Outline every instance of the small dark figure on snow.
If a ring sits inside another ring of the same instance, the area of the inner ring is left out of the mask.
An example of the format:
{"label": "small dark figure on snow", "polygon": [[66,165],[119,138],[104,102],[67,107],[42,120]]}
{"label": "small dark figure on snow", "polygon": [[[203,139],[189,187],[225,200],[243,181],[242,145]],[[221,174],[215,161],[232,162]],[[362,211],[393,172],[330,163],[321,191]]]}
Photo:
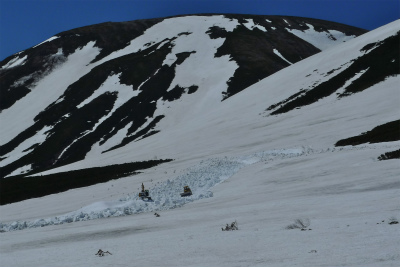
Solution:
{"label": "small dark figure on snow", "polygon": [[109,251],[107,251],[105,252],[100,249],[99,250],[95,255],[98,255],[100,257],[105,256],[106,253],[112,255]]}
{"label": "small dark figure on snow", "polygon": [[146,190],[143,183],[142,183],[141,187],[142,189],[140,193],[139,191],[139,198],[143,200],[144,201],[151,202],[153,201],[149,194],[149,190]]}
{"label": "small dark figure on snow", "polygon": [[185,192],[181,193],[181,197],[185,197],[193,195],[192,194],[192,192],[189,186],[184,186],[184,191]]}
{"label": "small dark figure on snow", "polygon": [[238,230],[237,222],[235,221],[236,222],[232,222],[231,225],[227,224],[226,224],[225,228],[222,228],[222,231],[227,231]]}
{"label": "small dark figure on snow", "polygon": [[154,213],[154,214],[156,217],[160,217],[160,216],[158,213]]}

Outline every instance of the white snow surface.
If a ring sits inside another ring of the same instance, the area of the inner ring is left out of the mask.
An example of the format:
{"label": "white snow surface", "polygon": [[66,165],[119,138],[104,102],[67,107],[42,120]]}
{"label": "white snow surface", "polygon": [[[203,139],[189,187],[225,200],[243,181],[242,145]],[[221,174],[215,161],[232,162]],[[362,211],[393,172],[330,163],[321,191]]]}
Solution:
{"label": "white snow surface", "polygon": [[[396,161],[377,162],[375,156],[387,150],[384,145],[368,145],[355,148],[328,149],[318,151],[303,147],[270,151],[235,158],[227,157],[206,159],[182,171],[178,170],[178,165],[152,170],[140,176],[117,180],[83,189],[71,190],[65,193],[27,201],[2,207],[2,214],[19,219],[13,223],[1,226],[15,228],[34,227],[29,229],[1,233],[0,253],[3,266],[129,266],[133,263],[139,266],[147,264],[154,266],[381,266],[395,266],[400,259],[399,251],[398,226],[388,224],[394,217],[399,219],[399,185]],[[155,203],[142,202],[134,196],[141,182],[148,186]],[[287,230],[286,227],[299,218],[309,219],[311,223],[305,232],[298,229]],[[186,183],[193,187],[194,195],[188,198],[177,197]],[[223,232],[221,228],[234,221],[238,221],[239,231]],[[100,249],[113,253],[105,257],[98,257],[94,255]],[[25,220],[31,216],[44,215],[55,211],[53,216]],[[160,217],[154,217],[154,212],[160,213]],[[175,166],[180,174],[174,174]]]}
{"label": "white snow surface", "polygon": [[313,25],[305,23],[310,29],[303,31],[294,29],[290,29],[286,28],[286,30],[290,32],[300,38],[310,43],[319,49],[324,50],[332,47],[332,43],[337,42],[345,42],[356,37],[354,36],[348,36],[341,32],[334,30],[328,30],[328,32],[319,32],[315,30]]}
{"label": "white snow surface", "polygon": [[274,48],[273,51],[273,52],[285,61],[291,65],[294,64],[292,63],[285,58],[284,57],[278,50]]}
{"label": "white snow surface", "polygon": [[[340,71],[349,66],[351,60],[363,54],[359,50],[368,43],[377,42],[395,34],[400,28],[400,20],[296,63],[265,79],[219,104],[201,109],[202,98],[185,95],[183,100],[165,104],[163,112],[170,112],[158,127],[162,130],[157,134],[104,154],[91,151],[84,160],[54,170],[62,171],[157,158],[173,158],[173,161],[145,170],[140,174],[62,193],[0,206],[0,237],[0,257],[2,266],[219,266],[397,266],[400,259],[400,224],[388,224],[400,218],[400,175],[399,160],[378,161],[377,157],[386,152],[400,149],[400,141],[337,148],[333,146],[336,141],[371,130],[378,125],[398,119],[400,76],[392,77],[360,93],[340,99],[330,96],[308,106],[277,116],[268,116],[267,107],[289,97],[303,88],[309,88],[330,78],[326,73],[341,66]],[[311,220],[305,231],[285,228],[297,219]],[[143,202],[136,197],[142,182],[155,202]],[[239,231],[220,231],[223,226],[234,221],[238,221]],[[186,198],[179,197],[184,185],[189,185],[194,193]],[[94,255],[100,249],[113,253],[104,257]],[[178,114],[183,110],[191,110],[192,115]],[[364,73],[356,74],[345,86]],[[176,79],[176,84],[183,84],[183,77]],[[215,93],[210,89],[203,98]],[[124,128],[117,139],[126,134]]]}
{"label": "white snow surface", "polygon": [[256,28],[257,28],[262,31],[267,32],[267,30],[262,26],[254,23],[253,19],[249,19],[245,20],[248,21],[242,25],[246,26],[248,29],[252,30]]}
{"label": "white snow surface", "polygon": [[[97,65],[107,61],[127,54],[136,52],[145,48],[147,44],[152,44],[164,41],[164,42],[175,37],[180,37],[185,38],[185,35],[180,35],[181,33],[185,33],[198,35],[200,39],[192,38],[186,39],[190,44],[185,52],[196,51],[196,48],[202,45],[205,45],[216,50],[220,46],[212,46],[208,43],[219,42],[222,40],[211,40],[209,37],[205,38],[206,34],[210,27],[217,26],[222,28],[229,32],[234,30],[239,23],[235,20],[228,19],[223,16],[190,16],[186,17],[179,17],[166,19],[161,23],[156,24],[145,31],[144,34],[131,41],[130,45],[118,51],[117,50],[95,64]],[[176,44],[179,42],[173,42]]]}
{"label": "white snow surface", "polygon": [[2,69],[6,69],[16,67],[16,66],[25,64],[25,62],[28,56],[26,54],[25,56],[20,58],[21,57],[17,56],[12,59],[6,64],[3,67],[2,65]]}
{"label": "white snow surface", "polygon": [[45,42],[50,42],[61,37],[58,36],[53,36],[48,39],[38,44],[33,47],[34,48],[41,45],[42,44],[47,43]]}
{"label": "white snow surface", "polygon": [[[349,96],[339,100],[333,96],[322,99],[315,103],[279,116],[267,116],[266,108],[285,99],[301,90],[311,88],[331,78],[327,73],[337,69],[335,75],[350,66],[354,59],[364,54],[360,51],[366,44],[378,41],[395,34],[399,27],[399,20],[380,29],[365,34],[350,41],[296,63],[262,80],[236,95],[221,103],[215,100],[223,85],[210,86],[198,93],[184,96],[178,101],[170,102],[158,102],[155,116],[162,114],[166,117],[158,124],[156,130],[161,130],[157,134],[100,155],[85,158],[85,160],[44,172],[44,174],[136,161],[149,160],[155,157],[162,158],[196,158],[201,156],[225,154],[232,151],[236,154],[248,146],[254,146],[254,151],[291,146],[306,145],[312,140],[312,145],[323,148],[340,140],[368,131],[377,126],[398,118],[398,99],[390,96],[398,95],[399,77],[393,77],[353,96]],[[177,75],[171,85],[180,84],[185,87],[190,83],[174,82],[185,78]],[[203,70],[208,73],[216,69],[212,68]],[[224,120],[233,116],[235,120]],[[275,138],[280,135],[284,138]]]}
{"label": "white snow surface", "polygon": [[85,74],[91,70],[86,65],[92,61],[99,52],[98,48],[94,48],[94,42],[89,42],[86,46],[76,51],[67,58],[66,62],[57,68],[51,73],[43,78],[38,83],[27,96],[18,101],[11,107],[5,110],[0,113],[0,121],[2,125],[7,125],[7,127],[0,127],[1,144],[4,144],[8,142],[28,127],[32,125],[34,119],[44,107],[46,107],[57,100],[64,92],[70,84],[74,82]]}

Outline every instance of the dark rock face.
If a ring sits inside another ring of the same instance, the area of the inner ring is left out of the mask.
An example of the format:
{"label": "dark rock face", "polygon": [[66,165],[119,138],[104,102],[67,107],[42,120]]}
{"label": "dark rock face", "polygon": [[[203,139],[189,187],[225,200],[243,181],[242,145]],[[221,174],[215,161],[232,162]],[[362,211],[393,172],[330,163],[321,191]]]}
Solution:
{"label": "dark rock face", "polygon": [[[178,74],[176,68],[198,53],[194,48],[176,54],[166,65],[165,60],[172,52],[179,37],[194,34],[189,31],[184,31],[170,38],[150,42],[134,52],[121,55],[99,63],[114,52],[126,48],[137,38],[143,36],[146,31],[157,24],[163,23],[168,19],[161,18],[117,23],[109,22],[75,29],[57,34],[50,40],[5,59],[0,64],[0,111],[7,110],[20,100],[28,95],[42,79],[67,62],[70,55],[93,41],[100,51],[91,63],[97,66],[68,86],[58,100],[48,106],[44,106],[41,112],[35,115],[34,121],[9,141],[0,146],[0,160],[6,158],[8,154],[39,131],[47,127],[46,140],[34,144],[19,158],[1,167],[0,173],[3,178],[24,166],[31,166],[26,175],[40,172],[84,159],[95,143],[103,144],[118,133],[121,129],[127,129],[127,135],[119,142],[101,153],[106,153],[158,133],[157,126],[166,116],[157,112],[157,101],[170,102],[178,101],[185,95],[196,95],[202,88],[193,82],[186,86],[171,85]],[[227,30],[220,25],[210,26],[206,32],[210,40],[223,38],[223,44],[215,50],[215,60],[228,55],[238,66],[227,82],[227,90],[221,94],[221,100],[225,100],[264,78],[298,61],[320,52],[314,45],[292,34],[290,30],[309,30],[311,24],[316,32],[323,32],[329,35],[330,30],[339,31],[347,35],[359,36],[367,31],[349,26],[320,20],[291,17],[243,15],[225,15],[226,20],[237,24],[233,30]],[[381,51],[392,48],[397,39],[393,39],[370,45],[377,47],[364,58],[358,59],[353,69],[338,75],[333,81],[278,104],[281,108],[270,107],[273,115],[289,111],[293,108],[311,103],[326,94],[330,94],[354,72],[370,67],[370,71],[375,73],[374,67],[368,63],[380,56]],[[82,107],[77,106],[90,97],[111,75],[118,75],[119,83],[130,87],[138,94],[117,106],[118,92],[109,91],[99,95]],[[377,74],[373,82],[378,82],[388,75],[399,73],[391,64]],[[339,97],[358,92],[362,86],[354,86]],[[286,60],[274,53],[275,48]],[[20,64],[13,64],[19,60],[24,62]],[[361,84],[369,85],[364,81],[360,80]]]}
{"label": "dark rock face", "polygon": [[400,159],[400,148],[399,150],[391,151],[392,152],[387,152],[383,154],[378,157],[379,160],[385,160],[396,159]]}
{"label": "dark rock face", "polygon": [[378,143],[385,142],[400,141],[400,120],[396,120],[376,127],[370,131],[361,134],[361,135],[341,140],[336,143],[335,146],[339,146],[356,145],[367,143]]}
{"label": "dark rock face", "polygon": [[151,160],[153,161],[127,163],[123,164],[92,168],[62,173],[33,177],[27,179],[22,176],[16,176],[4,179],[0,179],[0,205],[3,205],[20,201],[32,198],[46,196],[46,195],[59,193],[71,189],[83,187],[105,182],[127,176],[138,174],[142,170],[153,167],[172,160]]}
{"label": "dark rock face", "polygon": [[334,76],[328,80],[318,85],[311,89],[303,89],[298,93],[293,95],[286,99],[267,108],[271,115],[275,115],[285,113],[297,108],[314,103],[321,99],[332,95],[357,73],[363,73],[359,78],[353,81],[350,85],[345,88],[344,92],[337,95],[339,99],[362,91],[384,80],[389,77],[400,74],[399,60],[400,58],[400,52],[398,48],[399,44],[399,33],[396,35],[388,38],[380,42],[366,45],[361,51],[366,54],[352,61],[349,67],[335,75],[332,73],[339,70],[333,70],[327,73]]}
{"label": "dark rock face", "polygon": [[[25,64],[11,69],[0,70],[0,93],[2,96],[0,99],[0,111],[4,109],[8,108],[18,100],[30,92],[29,87],[33,87],[37,81],[50,72],[58,65],[64,62],[68,56],[91,41],[96,42],[96,47],[100,47],[101,51],[93,61],[97,61],[108,55],[112,52],[123,48],[128,45],[130,41],[139,36],[148,28],[163,20],[161,19],[149,19],[136,21],[115,23],[109,22],[83,27],[60,33],[56,35],[56,39],[28,49],[19,54],[20,59],[27,55],[28,57]],[[0,66],[3,66],[11,60],[12,56],[1,61]],[[14,82],[22,80],[21,85],[13,86]],[[11,86],[13,90],[8,90]],[[58,54],[59,50],[63,53]]]}
{"label": "dark rock face", "polygon": [[225,42],[218,50],[216,56],[229,55],[238,63],[239,67],[232,78],[228,82],[228,89],[224,96],[225,99],[237,93],[258,81],[290,65],[289,63],[283,60],[273,52],[273,49],[279,49],[280,53],[292,64],[317,53],[321,50],[290,33],[287,29],[294,30],[308,30],[309,28],[306,24],[312,24],[317,32],[329,32],[329,30],[337,30],[343,32],[347,35],[353,35],[358,36],[366,31],[339,24],[329,23],[320,20],[291,17],[269,16],[267,20],[262,16],[232,16],[231,18],[237,18],[241,23],[245,23],[249,18],[253,19],[254,24],[266,28],[265,32],[256,27],[252,32],[242,25],[234,31],[230,33],[224,33],[219,29],[211,29],[212,36],[221,36],[226,38]]}

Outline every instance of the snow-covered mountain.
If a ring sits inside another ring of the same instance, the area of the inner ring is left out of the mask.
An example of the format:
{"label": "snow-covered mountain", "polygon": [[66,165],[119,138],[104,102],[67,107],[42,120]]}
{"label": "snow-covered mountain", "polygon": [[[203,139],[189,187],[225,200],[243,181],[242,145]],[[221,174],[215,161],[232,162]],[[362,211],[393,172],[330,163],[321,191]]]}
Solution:
{"label": "snow-covered mountain", "polygon": [[[295,17],[236,15],[198,15],[120,23],[108,23],[81,28],[59,34],[34,47],[5,59],[1,64],[1,124],[7,127],[1,127],[1,204],[14,203],[0,206],[2,236],[0,250],[6,264],[22,267],[33,260],[35,266],[82,265],[88,250],[103,248],[114,253],[105,259],[93,258],[84,264],[105,266],[126,265],[133,261],[154,266],[307,266],[393,266],[399,259],[398,225],[390,224],[399,218],[400,91],[399,42],[400,20],[370,32],[331,22]],[[288,230],[284,227],[299,217],[311,219],[310,230],[299,232]],[[146,203],[136,197],[142,182],[149,188],[154,202]],[[237,219],[240,231],[230,233],[222,232],[220,227]],[[179,197],[184,185],[192,187],[193,195],[187,198]],[[162,214],[160,219],[148,214],[156,211]],[[17,253],[25,254],[26,260],[21,260]],[[43,245],[33,250],[36,241]],[[75,260],[68,259],[76,252]]]}
{"label": "snow-covered mountain", "polygon": [[[10,57],[2,62],[2,106],[1,120],[3,125],[1,132],[1,174],[5,176],[36,173],[84,160],[96,158],[102,154],[119,153],[124,146],[131,147],[133,142],[139,143],[151,136],[162,139],[159,135],[178,128],[179,124],[188,125],[204,113],[220,107],[225,100],[264,78],[290,65],[341,42],[347,41],[365,32],[361,29],[323,21],[300,18],[231,15],[233,16],[190,16],[119,23],[108,23],[81,28],[61,33],[32,48]],[[120,163],[148,160],[159,153],[154,151],[150,157],[136,152]],[[167,143],[176,144],[177,140],[171,140]],[[176,159],[174,155],[168,155],[172,159]]]}

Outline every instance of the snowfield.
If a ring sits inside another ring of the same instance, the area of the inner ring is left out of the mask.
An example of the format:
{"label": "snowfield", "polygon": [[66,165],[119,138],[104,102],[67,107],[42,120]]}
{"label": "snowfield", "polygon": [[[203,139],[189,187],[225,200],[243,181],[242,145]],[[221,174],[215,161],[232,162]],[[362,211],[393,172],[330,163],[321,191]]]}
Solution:
{"label": "snowfield", "polygon": [[[174,159],[169,162],[142,171],[138,174],[87,187],[75,189],[61,193],[0,206],[0,266],[38,266],[42,267],[115,266],[189,267],[200,266],[237,267],[269,266],[280,267],[303,266],[336,266],[371,267],[398,266],[400,259],[400,221],[400,159],[378,160],[379,155],[400,149],[400,141],[362,144],[356,146],[334,147],[337,141],[364,133],[379,125],[399,119],[400,76],[393,76],[359,93],[338,99],[334,94],[311,104],[280,115],[270,115],[267,108],[304,89],[311,88],[329,79],[333,69],[335,74],[348,68],[354,59],[363,55],[362,49],[365,45],[383,40],[400,31],[400,19],[381,28],[345,42],[290,66],[264,79],[219,104],[200,108],[205,104],[190,94],[156,112],[165,111],[169,115],[156,128],[160,133],[106,153],[98,144],[83,160],[51,170],[42,174],[151,159]],[[2,133],[8,137],[22,129],[40,108],[32,103],[8,129],[2,129]],[[99,52],[91,44],[74,53],[61,68],[74,69],[72,58],[87,50],[87,54],[75,62],[82,68]],[[155,202],[144,202],[137,197],[142,182]],[[129,93],[118,81],[117,76],[112,76],[105,84],[112,83],[122,96]],[[150,40],[144,35],[125,49],[137,50]],[[287,229],[298,219],[311,223],[303,229]],[[190,186],[194,195],[185,198],[179,197],[185,185]],[[108,142],[116,142],[127,134],[126,126]],[[221,229],[236,220],[239,231],[225,231]],[[54,84],[56,76],[48,76],[37,87]],[[209,95],[220,94],[222,86],[215,91],[200,92],[204,101]],[[12,157],[17,157],[28,146],[34,143],[27,140]],[[354,74],[339,92],[365,72]],[[174,84],[185,84],[184,76],[177,75]],[[49,103],[57,99],[55,92],[42,101]],[[111,252],[103,257],[95,255],[99,249]],[[124,51],[117,51],[108,57],[113,58]],[[24,104],[22,99],[10,112]],[[152,29],[158,32],[164,29],[160,25]],[[183,52],[183,48],[177,46],[174,52]],[[180,36],[190,42],[194,41],[190,37]],[[37,134],[44,138],[44,129]],[[228,71],[234,71],[232,61]],[[248,27],[256,27],[248,20]],[[217,19],[214,23],[226,23]],[[217,69],[203,70],[208,73]]]}
{"label": "snowfield", "polygon": [[[241,157],[205,160],[164,182],[155,182],[168,168],[154,169],[136,178],[136,183],[156,184],[150,188],[154,203],[139,202],[131,190],[124,188],[135,183],[126,178],[94,186],[89,189],[71,190],[65,193],[24,202],[26,209],[23,213],[14,214],[14,218],[30,217],[39,211],[63,206],[61,202],[78,197],[83,200],[96,192],[109,192],[102,196],[104,200],[93,203],[59,217],[76,222],[1,233],[1,259],[4,266],[184,266],[396,266],[400,258],[399,249],[399,225],[389,225],[390,219],[399,218],[399,173],[397,160],[378,162],[375,156],[387,150],[387,145],[366,145],[358,147],[333,148],[322,151],[315,151],[309,148],[270,151]],[[298,218],[311,220],[306,231],[285,228]],[[192,182],[193,196],[188,198],[177,197],[187,182]],[[236,220],[239,226],[239,231],[225,232],[220,228]],[[2,206],[2,212],[16,211],[22,203]],[[115,192],[129,193],[123,200],[111,201]],[[29,227],[40,226],[47,219],[28,222]],[[94,256],[99,249],[113,253],[104,257]],[[117,216],[115,211],[129,210],[128,214],[139,213],[128,216]],[[160,218],[153,215],[154,210],[160,213]]]}
{"label": "snowfield", "polygon": [[[151,123],[159,116],[165,116],[155,130],[168,131],[182,127],[176,123],[183,122],[187,127],[194,128],[191,124],[204,117],[204,112],[211,112],[217,114],[223,97],[228,88],[227,82],[232,78],[240,65],[229,55],[215,56],[226,40],[224,37],[210,38],[210,29],[216,27],[227,33],[233,32],[238,26],[242,25],[253,31],[261,30],[266,33],[266,29],[255,23],[253,19],[248,19],[241,23],[237,20],[215,15],[216,16],[193,16],[169,18],[148,28],[143,34],[130,41],[127,46],[110,54],[98,61],[91,63],[102,51],[94,41],[84,44],[73,53],[64,58],[62,48],[50,57],[63,57],[63,62],[58,64],[54,69],[30,88],[32,92],[16,102],[13,106],[0,113],[0,122],[9,127],[0,127],[1,145],[5,145],[14,138],[33,124],[38,115],[47,107],[53,103],[68,102],[63,94],[67,88],[101,65],[125,56],[142,51],[155,44],[159,48],[166,44],[171,47],[170,53],[166,55],[163,61],[164,66],[170,66],[183,53],[191,53],[186,59],[175,67],[175,75],[167,91],[171,91],[177,86],[185,88],[192,86],[197,88],[196,94],[185,93],[178,101],[170,101],[160,98],[156,100],[157,106],[156,111],[150,116],[143,118],[145,122],[134,132],[129,135],[133,136]],[[91,134],[104,126],[104,122],[111,117],[128,101],[140,95],[150,77],[137,87],[128,86],[120,81],[121,70],[117,70],[108,76],[101,86],[88,97],[77,105],[78,111],[91,104],[93,100],[108,93],[117,95],[118,97],[112,108],[90,129],[88,129],[66,147],[58,155],[57,162],[63,159],[69,149]],[[41,140],[51,138],[51,129],[42,126],[42,130],[37,131],[27,140],[2,157],[8,160],[1,162],[2,166],[14,162],[29,152],[34,145],[42,144]],[[94,160],[96,165],[103,152],[121,143],[127,136],[127,131],[132,125],[123,128],[109,140],[104,143],[100,139],[86,155],[88,161]],[[355,36],[337,36],[337,39],[330,38],[325,34],[320,35],[309,25],[310,29],[302,34],[324,43],[326,48],[335,46],[339,42]],[[270,50],[284,61],[293,64],[282,55],[284,51],[279,46]],[[15,175],[31,170],[31,165],[27,164],[15,170],[10,174]],[[127,158],[119,158],[126,153],[118,149],[116,162],[131,160],[132,155],[129,151]],[[161,138],[174,141],[178,135],[172,132]],[[58,124],[72,114],[66,113],[61,115]],[[143,150],[139,148],[140,152],[139,158],[149,158],[155,155],[142,155]],[[62,37],[55,36],[38,45],[50,42]],[[264,97],[259,98],[260,102],[265,102],[265,97],[273,93],[263,93]],[[26,76],[15,83],[20,83],[31,76]],[[91,162],[81,162],[87,168]],[[12,64],[20,56],[16,57],[8,63]],[[181,154],[171,150],[172,155]],[[153,49],[146,57],[153,53]],[[161,69],[157,69],[153,76]]]}
{"label": "snowfield", "polygon": [[[211,188],[227,179],[236,173],[243,167],[248,164],[252,164],[261,160],[271,160],[274,158],[284,158],[302,155],[310,151],[299,147],[298,149],[280,150],[276,150],[258,153],[253,155],[236,158],[209,159],[202,161],[197,165],[189,168],[184,174],[178,176],[172,180],[168,180],[151,188],[151,195],[153,202],[145,202],[138,197],[138,191],[133,196],[129,195],[117,201],[103,201],[91,204],[76,211],[63,215],[57,216],[53,218],[39,219],[32,221],[17,221],[5,224],[0,224],[0,232],[19,230],[27,228],[43,227],[43,226],[90,220],[102,218],[122,216],[145,212],[171,209],[176,208],[193,201],[214,196],[212,195]],[[193,195],[183,198],[179,195],[185,185],[187,185],[191,188]]]}

